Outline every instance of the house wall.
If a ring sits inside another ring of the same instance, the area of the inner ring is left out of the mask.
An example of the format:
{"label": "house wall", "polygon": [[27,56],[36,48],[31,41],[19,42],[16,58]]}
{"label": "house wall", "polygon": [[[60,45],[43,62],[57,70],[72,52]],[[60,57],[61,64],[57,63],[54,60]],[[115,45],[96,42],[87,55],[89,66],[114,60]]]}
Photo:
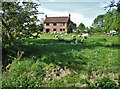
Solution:
{"label": "house wall", "polygon": [[[49,26],[46,25],[46,23],[44,23],[44,32],[46,32],[46,29],[50,29],[49,33],[50,32],[57,32],[58,33],[63,32],[67,32],[67,23],[64,23],[64,26],[63,23],[56,23],[56,26],[53,25],[53,23],[49,23]],[[64,28],[66,30],[63,31]],[[53,30],[56,29],[56,31]],[[61,28],[62,30],[62,31],[60,30]]]}

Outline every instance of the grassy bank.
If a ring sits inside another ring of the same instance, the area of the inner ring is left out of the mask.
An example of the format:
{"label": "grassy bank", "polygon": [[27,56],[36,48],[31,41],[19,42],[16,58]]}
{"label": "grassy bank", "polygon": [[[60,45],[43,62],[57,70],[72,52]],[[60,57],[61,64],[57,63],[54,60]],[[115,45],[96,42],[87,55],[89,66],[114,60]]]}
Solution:
{"label": "grassy bank", "polygon": [[[110,87],[116,87],[118,84],[118,67],[120,63],[119,64],[118,53],[118,49],[120,46],[117,36],[91,36],[87,38],[84,42],[76,44],[74,43],[68,43],[60,41],[57,40],[54,36],[54,35],[47,34],[43,34],[37,39],[30,39],[24,42],[22,46],[23,49],[24,47],[25,53],[24,57],[20,58],[18,57],[14,58],[14,59],[9,69],[5,71],[4,69],[3,74],[3,81],[2,83],[4,87],[16,86],[21,87],[19,86],[24,87],[28,86],[33,87],[85,87],[90,87],[92,88],[97,87],[101,87],[102,89],[102,83],[103,85],[108,84],[105,86],[109,86],[109,89],[114,89]],[[64,36],[65,39],[68,40],[72,39],[73,34],[69,34]],[[78,40],[81,40],[82,38],[77,37]]]}

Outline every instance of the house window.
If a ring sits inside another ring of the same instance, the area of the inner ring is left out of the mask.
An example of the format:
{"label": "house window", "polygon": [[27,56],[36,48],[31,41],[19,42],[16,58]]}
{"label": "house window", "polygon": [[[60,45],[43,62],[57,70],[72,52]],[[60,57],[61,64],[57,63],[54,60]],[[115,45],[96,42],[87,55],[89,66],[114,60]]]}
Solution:
{"label": "house window", "polygon": [[65,31],[65,29],[62,30]]}
{"label": "house window", "polygon": [[51,29],[46,29],[46,33],[48,33],[50,30]]}
{"label": "house window", "polygon": [[56,23],[53,23],[54,26],[56,26]]}
{"label": "house window", "polygon": [[46,26],[49,26],[49,23],[46,23]]}
{"label": "house window", "polygon": [[60,26],[65,26],[65,23],[60,23]]}
{"label": "house window", "polygon": [[62,22],[61,24],[60,22],[60,26],[63,26]]}
{"label": "house window", "polygon": [[53,31],[56,31],[56,29],[53,29]]}
{"label": "house window", "polygon": [[62,31],[62,29],[59,30]]}

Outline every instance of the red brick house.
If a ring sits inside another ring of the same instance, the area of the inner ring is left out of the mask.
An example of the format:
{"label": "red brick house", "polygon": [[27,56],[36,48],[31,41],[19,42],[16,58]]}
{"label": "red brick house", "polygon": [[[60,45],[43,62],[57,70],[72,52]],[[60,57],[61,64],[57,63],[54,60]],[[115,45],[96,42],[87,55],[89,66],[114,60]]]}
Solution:
{"label": "red brick house", "polygon": [[50,33],[55,32],[59,33],[62,32],[67,32],[67,27],[70,23],[74,32],[75,30],[76,32],[76,24],[71,21],[70,18],[70,13],[69,16],[53,17],[47,17],[47,14],[45,19],[44,22],[44,32],[49,33],[47,32],[52,32]]}

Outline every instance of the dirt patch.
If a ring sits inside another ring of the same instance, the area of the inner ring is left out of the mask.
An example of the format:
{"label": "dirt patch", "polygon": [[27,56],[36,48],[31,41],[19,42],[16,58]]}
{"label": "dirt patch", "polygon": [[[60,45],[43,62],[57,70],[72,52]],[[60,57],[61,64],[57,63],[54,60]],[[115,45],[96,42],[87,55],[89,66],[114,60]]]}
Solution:
{"label": "dirt patch", "polygon": [[48,81],[56,79],[60,79],[71,73],[70,69],[65,68],[58,66],[54,66],[56,67],[53,67],[45,69],[46,75],[45,73],[44,81]]}

